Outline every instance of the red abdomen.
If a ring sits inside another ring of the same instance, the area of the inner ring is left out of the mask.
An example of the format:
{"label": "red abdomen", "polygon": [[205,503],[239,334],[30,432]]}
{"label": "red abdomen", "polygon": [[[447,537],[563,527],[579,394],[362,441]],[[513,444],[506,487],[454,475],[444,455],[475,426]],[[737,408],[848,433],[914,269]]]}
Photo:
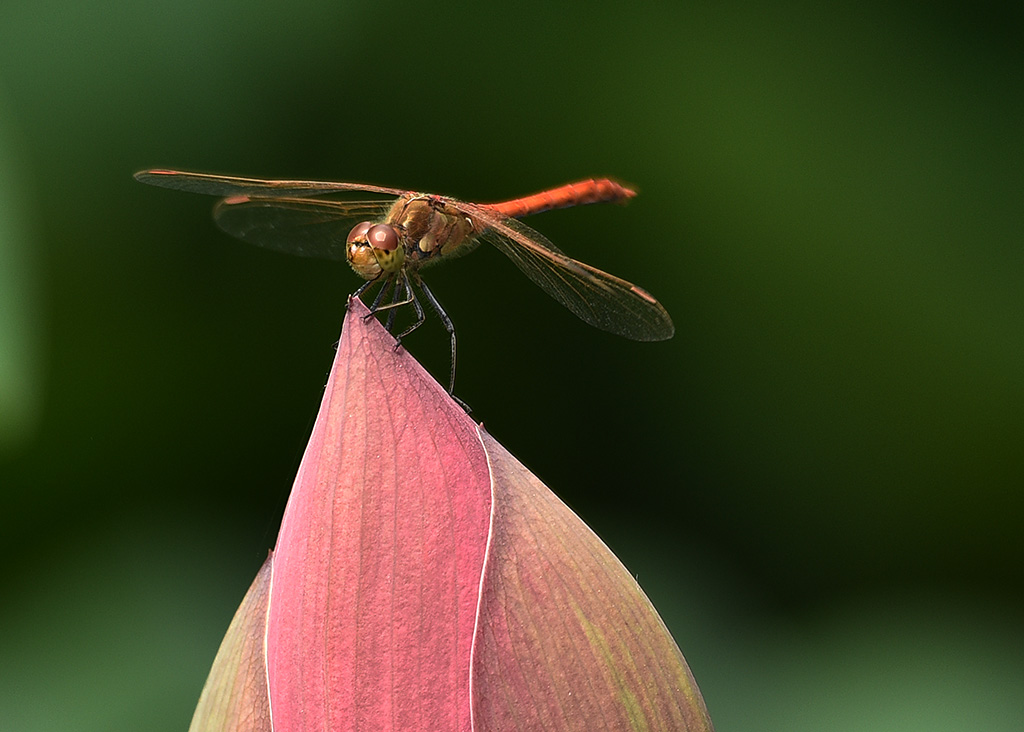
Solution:
{"label": "red abdomen", "polygon": [[623,202],[636,195],[634,191],[610,179],[591,179],[584,181],[565,185],[535,194],[499,203],[485,204],[490,208],[494,209],[507,216],[516,218],[555,209],[601,202]]}

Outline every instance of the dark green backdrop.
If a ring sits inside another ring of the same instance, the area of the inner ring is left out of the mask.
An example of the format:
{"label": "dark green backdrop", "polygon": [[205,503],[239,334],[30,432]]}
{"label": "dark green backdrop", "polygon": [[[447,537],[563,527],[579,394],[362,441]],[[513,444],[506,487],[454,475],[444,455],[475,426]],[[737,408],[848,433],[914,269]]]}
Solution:
{"label": "dark green backdrop", "polygon": [[[320,398],[348,294],[359,282],[344,266],[263,252],[222,235],[209,218],[212,200],[140,186],[130,174],[155,165],[256,176],[357,180],[493,201],[594,174],[619,176],[642,192],[631,204],[550,213],[529,221],[567,252],[649,288],[674,315],[678,335],[666,344],[634,344],[586,327],[547,298],[496,252],[485,250],[427,275],[460,330],[458,391],[489,430],[600,531],[649,591],[689,659],[719,730],[1016,730],[1024,716],[1024,137],[1023,17],[1018,3],[779,3],[752,9],[712,3],[187,2],[145,3],[5,0],[0,9],[0,670],[0,728],[18,732],[184,732],[222,631],[269,547]],[[446,338],[435,320],[406,342],[434,374],[446,375]]]}

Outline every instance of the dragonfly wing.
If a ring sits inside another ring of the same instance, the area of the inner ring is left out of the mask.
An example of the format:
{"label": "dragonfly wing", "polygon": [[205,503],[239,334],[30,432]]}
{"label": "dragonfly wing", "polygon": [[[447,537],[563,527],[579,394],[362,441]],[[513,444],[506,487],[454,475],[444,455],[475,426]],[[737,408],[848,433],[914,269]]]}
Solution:
{"label": "dragonfly wing", "polygon": [[401,190],[367,184],[319,181],[265,180],[191,172],[154,169],[139,172],[134,175],[136,180],[152,185],[175,190],[226,197],[237,196],[265,196],[269,197],[321,195],[344,191],[360,191],[398,196],[406,192]]}
{"label": "dragonfly wing", "polygon": [[474,215],[488,227],[482,237],[505,255],[528,277],[552,297],[584,321],[598,328],[633,340],[644,341],[666,340],[674,335],[674,326],[666,310],[656,299],[640,287],[569,257],[558,250],[543,236],[517,220],[492,214],[488,216]]}
{"label": "dragonfly wing", "polygon": [[346,261],[346,239],[353,225],[361,221],[379,219],[389,206],[389,202],[373,201],[358,202],[315,200],[296,198],[269,198],[237,196],[220,201],[214,208],[214,217],[218,225],[229,234],[260,247],[302,256]]}

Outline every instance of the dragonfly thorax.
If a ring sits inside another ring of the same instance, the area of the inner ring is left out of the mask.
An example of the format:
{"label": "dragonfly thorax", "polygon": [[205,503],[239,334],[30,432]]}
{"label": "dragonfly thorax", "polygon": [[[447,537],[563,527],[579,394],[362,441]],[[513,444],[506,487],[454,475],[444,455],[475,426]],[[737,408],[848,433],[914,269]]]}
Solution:
{"label": "dragonfly thorax", "polygon": [[419,195],[410,197],[400,197],[392,206],[385,219],[401,232],[410,266],[421,264],[428,260],[450,255],[472,241],[477,232],[472,221],[462,212],[437,197]]}

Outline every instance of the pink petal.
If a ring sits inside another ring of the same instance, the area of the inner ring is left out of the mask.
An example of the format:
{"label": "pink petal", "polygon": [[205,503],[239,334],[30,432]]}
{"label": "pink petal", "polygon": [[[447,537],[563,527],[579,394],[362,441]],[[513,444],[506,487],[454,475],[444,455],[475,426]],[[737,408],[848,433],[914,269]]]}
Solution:
{"label": "pink petal", "polygon": [[562,502],[488,434],[480,430],[492,472],[494,511],[491,543],[482,590],[478,636],[474,649],[473,678],[474,732],[635,730],[694,731],[712,729],[703,701],[685,660],[657,613],[634,579],[600,539]]}
{"label": "pink petal", "polygon": [[324,398],[286,510],[275,553],[264,566],[239,609],[217,657],[195,715],[191,732],[332,732],[348,730],[486,732],[712,730],[704,704],[683,657],[646,596],[610,551],[564,504],[456,406],[440,388],[354,300]]}
{"label": "pink petal", "polygon": [[271,732],[271,724],[266,675],[264,644],[272,562],[272,557],[267,558],[249,589],[233,619],[219,649],[192,719],[189,732]]}
{"label": "pink petal", "polygon": [[274,727],[279,732],[402,730],[462,731],[469,730],[469,665],[479,586],[489,526],[490,485],[486,462],[473,422],[373,318],[357,299],[352,302],[318,417],[287,505],[274,556],[267,644],[269,685]]}

